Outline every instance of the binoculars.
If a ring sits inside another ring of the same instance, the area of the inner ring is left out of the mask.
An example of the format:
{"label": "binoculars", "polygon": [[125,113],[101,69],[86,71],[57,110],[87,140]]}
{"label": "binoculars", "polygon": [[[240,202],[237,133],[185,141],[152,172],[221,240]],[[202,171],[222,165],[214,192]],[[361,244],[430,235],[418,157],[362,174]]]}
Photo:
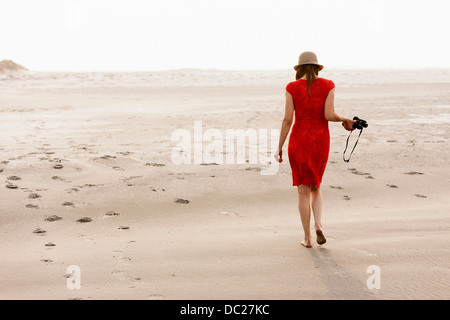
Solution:
{"label": "binoculars", "polygon": [[356,116],[352,119],[357,121],[353,124],[353,128],[356,129],[362,130],[363,128],[367,128],[368,126],[368,124],[366,120],[361,119]]}

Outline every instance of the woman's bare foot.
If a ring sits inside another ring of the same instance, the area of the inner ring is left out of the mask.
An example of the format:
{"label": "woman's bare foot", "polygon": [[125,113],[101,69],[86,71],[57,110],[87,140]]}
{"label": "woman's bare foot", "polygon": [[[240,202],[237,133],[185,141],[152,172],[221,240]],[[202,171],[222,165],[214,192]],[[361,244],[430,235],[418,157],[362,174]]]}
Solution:
{"label": "woman's bare foot", "polygon": [[321,229],[317,229],[316,232],[316,240],[319,245],[322,245],[326,243],[326,239]]}
{"label": "woman's bare foot", "polygon": [[300,242],[302,243],[301,244],[307,248],[311,248],[312,246],[310,242],[311,241],[304,240]]}

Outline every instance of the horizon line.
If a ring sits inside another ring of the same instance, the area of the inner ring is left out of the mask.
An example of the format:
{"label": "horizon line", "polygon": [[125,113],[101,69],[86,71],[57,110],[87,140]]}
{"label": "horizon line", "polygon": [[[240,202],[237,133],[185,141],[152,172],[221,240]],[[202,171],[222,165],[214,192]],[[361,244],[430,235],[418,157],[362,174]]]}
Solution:
{"label": "horizon line", "polygon": [[[118,69],[112,70],[102,69],[96,70],[48,70],[42,69],[38,70],[32,69],[22,70],[26,72],[47,73],[143,73],[164,72],[187,71],[232,72],[240,72],[271,71],[275,72],[278,71],[291,71],[291,68],[214,68],[188,67],[183,67],[181,68],[153,69],[144,69],[140,70],[134,69],[123,70]],[[450,70],[450,66],[441,67],[431,66],[423,66],[383,67],[358,67],[325,67],[322,72],[325,71],[412,71],[439,70],[441,71],[446,70]],[[292,67],[292,72],[295,72]]]}

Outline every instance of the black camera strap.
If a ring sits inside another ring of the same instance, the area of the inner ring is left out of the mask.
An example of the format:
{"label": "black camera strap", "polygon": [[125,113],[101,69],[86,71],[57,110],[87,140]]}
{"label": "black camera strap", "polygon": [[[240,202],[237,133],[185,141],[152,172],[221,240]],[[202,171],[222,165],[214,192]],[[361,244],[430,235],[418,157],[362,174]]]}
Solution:
{"label": "black camera strap", "polygon": [[343,153],[343,160],[348,163],[350,160],[352,154],[355,149],[360,137],[362,133],[363,129],[361,128],[356,142],[350,154],[348,159],[345,159],[345,153],[346,153],[349,141],[349,139],[351,135],[354,130],[351,131],[347,139],[345,149]]}

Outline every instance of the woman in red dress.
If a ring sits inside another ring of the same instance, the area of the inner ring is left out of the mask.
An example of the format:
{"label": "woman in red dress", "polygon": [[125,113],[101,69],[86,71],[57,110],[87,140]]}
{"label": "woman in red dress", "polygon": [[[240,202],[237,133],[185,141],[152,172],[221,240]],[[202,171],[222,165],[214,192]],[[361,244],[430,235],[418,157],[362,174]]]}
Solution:
{"label": "woman in red dress", "polygon": [[301,244],[308,248],[312,247],[311,243],[310,220],[312,208],[314,218],[317,243],[321,245],[326,242],[321,223],[322,205],[322,197],[320,186],[328,159],[330,142],[328,122],[342,122],[346,130],[353,130],[352,125],[356,121],[339,116],[334,109],[334,83],[330,80],[318,77],[318,73],[324,67],[318,63],[316,54],[308,51],[302,53],[299,58],[299,63],[294,68],[297,72],[295,81],[289,83],[286,88],[286,98],[285,115],[282,123],[278,150],[276,155],[277,161],[282,162],[282,148],[293,123],[294,112],[295,120],[289,140],[288,151],[289,160],[292,172],[293,185],[298,187],[299,209],[305,237]]}

